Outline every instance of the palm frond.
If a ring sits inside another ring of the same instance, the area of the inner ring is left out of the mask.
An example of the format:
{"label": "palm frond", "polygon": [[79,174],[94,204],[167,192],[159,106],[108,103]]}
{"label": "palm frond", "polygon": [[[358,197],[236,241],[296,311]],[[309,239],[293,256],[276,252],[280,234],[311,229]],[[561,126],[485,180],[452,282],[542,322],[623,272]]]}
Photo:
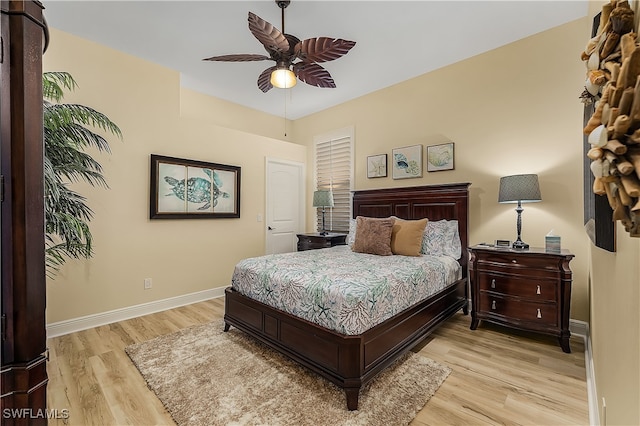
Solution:
{"label": "palm frond", "polygon": [[43,72],[43,97],[46,99],[51,99],[60,102],[64,96],[63,87],[69,90],[74,90],[77,86],[77,84],[71,75],[66,72]]}
{"label": "palm frond", "polygon": [[44,169],[45,187],[45,262],[48,276],[53,278],[61,266],[70,258],[90,258],[93,254],[92,242],[93,238],[88,225],[93,216],[93,210],[88,206],[86,197],[70,189],[67,184],[82,180],[93,186],[109,187],[102,173],[102,166],[90,155],[84,151],[88,148],[94,148],[101,152],[111,153],[107,139],[91,129],[108,132],[122,139],[121,129],[104,114],[84,105],[55,103],[49,101],[60,102],[64,95],[64,89],[73,90],[78,86],[72,76],[65,72],[49,72],[43,74],[44,143],[45,147]]}
{"label": "palm frond", "polygon": [[[121,138],[122,134],[118,126],[114,123],[105,115],[89,107],[77,104],[53,104],[49,103],[44,105],[45,111],[44,117],[45,119],[45,127],[50,126],[53,128],[62,128],[75,123],[107,131]],[[100,146],[95,146],[100,149]]]}

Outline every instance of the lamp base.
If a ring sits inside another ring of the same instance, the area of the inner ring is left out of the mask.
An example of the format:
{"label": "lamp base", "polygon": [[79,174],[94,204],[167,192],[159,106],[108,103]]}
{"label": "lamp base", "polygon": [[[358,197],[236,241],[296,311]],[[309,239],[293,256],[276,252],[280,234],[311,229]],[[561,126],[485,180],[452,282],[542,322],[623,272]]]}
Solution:
{"label": "lamp base", "polygon": [[319,235],[324,236],[329,234],[330,233],[324,230],[320,232],[319,231]]}
{"label": "lamp base", "polygon": [[512,244],[512,248],[515,249],[524,250],[529,249],[529,244],[523,242],[522,240],[518,239]]}

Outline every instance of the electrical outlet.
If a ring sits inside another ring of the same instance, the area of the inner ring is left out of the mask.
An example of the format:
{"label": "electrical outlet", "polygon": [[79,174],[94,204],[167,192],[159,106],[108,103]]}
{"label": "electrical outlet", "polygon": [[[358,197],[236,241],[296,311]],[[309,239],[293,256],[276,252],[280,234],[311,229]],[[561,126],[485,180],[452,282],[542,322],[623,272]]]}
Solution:
{"label": "electrical outlet", "polygon": [[145,278],[144,281],[144,289],[151,289],[152,287],[152,278]]}

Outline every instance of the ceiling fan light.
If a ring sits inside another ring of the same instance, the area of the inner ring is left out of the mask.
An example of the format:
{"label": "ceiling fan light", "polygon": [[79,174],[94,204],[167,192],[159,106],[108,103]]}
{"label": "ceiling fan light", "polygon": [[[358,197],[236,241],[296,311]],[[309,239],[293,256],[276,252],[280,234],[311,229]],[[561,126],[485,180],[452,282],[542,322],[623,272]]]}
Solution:
{"label": "ceiling fan light", "polygon": [[270,82],[273,86],[279,88],[290,88],[296,86],[297,80],[295,74],[290,69],[286,68],[280,68],[275,70],[271,74]]}

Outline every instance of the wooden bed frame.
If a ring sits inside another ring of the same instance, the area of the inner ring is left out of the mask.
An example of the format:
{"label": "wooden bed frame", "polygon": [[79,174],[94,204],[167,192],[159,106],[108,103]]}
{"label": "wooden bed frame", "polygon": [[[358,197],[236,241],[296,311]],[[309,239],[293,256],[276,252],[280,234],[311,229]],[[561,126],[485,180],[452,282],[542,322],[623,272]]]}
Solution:
{"label": "wooden bed frame", "polygon": [[427,336],[440,324],[461,309],[468,315],[468,287],[467,283],[468,265],[468,183],[356,191],[353,195],[353,216],[386,217],[393,215],[405,219],[417,219],[426,217],[430,220],[458,219],[463,253],[459,261],[463,269],[462,278],[442,291],[359,335],[344,335],[317,325],[241,295],[230,287],[225,290],[225,332],[232,325],[329,380],[345,390],[348,410],[357,410],[360,388],[401,355],[408,351]]}

